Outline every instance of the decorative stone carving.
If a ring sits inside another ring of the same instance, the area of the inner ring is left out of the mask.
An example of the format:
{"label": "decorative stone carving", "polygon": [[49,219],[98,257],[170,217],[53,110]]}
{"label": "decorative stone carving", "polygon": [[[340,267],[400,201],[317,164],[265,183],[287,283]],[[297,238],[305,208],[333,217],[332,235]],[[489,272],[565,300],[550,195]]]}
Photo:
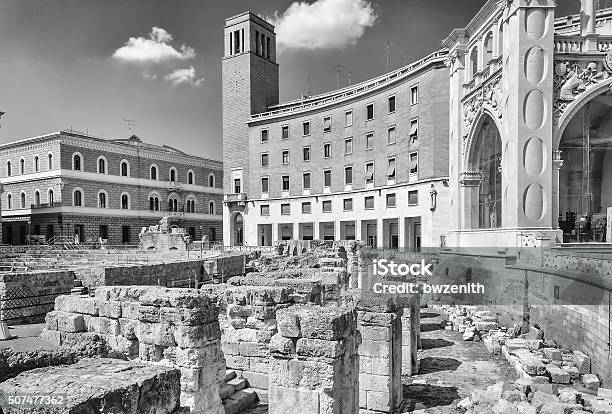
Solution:
{"label": "decorative stone carving", "polygon": [[502,118],[502,94],[500,82],[501,75],[488,82],[476,93],[463,103],[464,131],[462,146],[462,155],[465,155],[467,148],[467,139],[472,128],[477,115],[480,109],[485,107],[500,119]]}
{"label": "decorative stone carving", "polygon": [[558,121],[572,101],[573,101],[583,93],[590,87],[605,80],[609,79],[612,73],[612,52],[607,52],[600,62],[594,61],[555,61],[553,87],[553,123],[558,125]]}

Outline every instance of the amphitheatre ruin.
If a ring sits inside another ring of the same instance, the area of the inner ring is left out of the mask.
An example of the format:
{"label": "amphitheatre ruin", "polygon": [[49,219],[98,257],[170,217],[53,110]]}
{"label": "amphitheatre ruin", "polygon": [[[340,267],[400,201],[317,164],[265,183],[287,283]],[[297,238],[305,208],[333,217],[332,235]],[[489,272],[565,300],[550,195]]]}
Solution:
{"label": "amphitheatre ruin", "polygon": [[[420,253],[372,250],[357,242],[286,241],[271,249],[256,248],[181,250],[95,250],[42,246],[11,247],[2,251],[0,282],[0,312],[5,340],[0,341],[0,411],[4,413],[289,413],[449,413],[612,413],[608,357],[589,347],[589,337],[598,333],[597,327],[580,334],[583,345],[564,339],[562,327],[546,326],[551,310],[534,302],[538,287],[522,277],[527,272],[537,280],[533,265],[560,267],[560,258],[549,252],[539,257],[519,251],[511,262],[506,257],[495,275],[494,257],[483,255],[468,262],[444,250]],[[463,305],[474,299],[422,293],[372,293],[372,284],[433,283],[441,280],[483,282],[495,304]],[[372,260],[380,256],[401,263],[432,263],[433,277],[373,277]],[[558,305],[553,312],[570,320],[572,312],[581,313],[586,323],[592,312],[605,312],[605,305]],[[610,273],[610,261],[592,258],[588,262],[562,257],[568,272],[591,266]],[[503,300],[511,284],[522,301]],[[526,301],[531,298],[529,318],[525,318]]]}

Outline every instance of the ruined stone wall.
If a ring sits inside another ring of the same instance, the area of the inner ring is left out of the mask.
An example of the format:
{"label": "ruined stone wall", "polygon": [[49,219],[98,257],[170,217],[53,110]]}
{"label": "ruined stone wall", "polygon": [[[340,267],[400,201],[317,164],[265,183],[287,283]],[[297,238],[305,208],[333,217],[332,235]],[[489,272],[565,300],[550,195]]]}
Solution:
{"label": "ruined stone wall", "polygon": [[244,253],[229,253],[218,257],[206,260],[204,264],[204,275],[209,279],[220,278],[225,281],[231,277],[244,275],[245,271],[246,258]]}
{"label": "ruined stone wall", "polygon": [[43,321],[46,313],[53,310],[54,301],[57,296],[70,293],[75,277],[73,271],[37,271],[33,272],[13,273],[0,274],[0,320],[11,324],[28,323]]}
{"label": "ruined stone wall", "polygon": [[316,414],[355,414],[359,412],[359,359],[358,350],[361,338],[357,328],[357,316],[354,310],[341,307],[295,306],[277,311],[278,333],[272,339],[270,345],[269,414],[303,413]]}
{"label": "ruined stone wall", "polygon": [[194,412],[223,413],[218,386],[225,376],[225,363],[220,343],[221,333],[218,318],[218,308],[212,299],[199,290],[140,286],[116,286],[111,287],[97,287],[95,297],[75,296],[60,296],[56,299],[55,310],[47,315],[46,326],[43,336],[61,345],[67,340],[84,332],[95,332],[101,335],[115,353],[129,359],[138,358],[142,361],[159,363],[181,369],[181,404],[191,407]]}

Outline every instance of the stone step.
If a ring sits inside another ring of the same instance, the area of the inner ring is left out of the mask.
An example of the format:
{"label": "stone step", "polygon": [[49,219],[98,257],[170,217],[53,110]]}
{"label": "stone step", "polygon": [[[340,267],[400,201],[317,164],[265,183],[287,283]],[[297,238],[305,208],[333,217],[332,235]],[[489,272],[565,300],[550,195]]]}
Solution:
{"label": "stone step", "polygon": [[268,391],[267,389],[255,388],[252,387],[252,388],[256,393],[258,397],[259,402],[263,404],[268,404]]}
{"label": "stone step", "polygon": [[227,382],[237,377],[236,371],[234,370],[226,370],[225,382]]}
{"label": "stone step", "polygon": [[229,397],[235,393],[247,387],[247,381],[243,378],[235,378],[225,382],[220,388],[219,393],[222,400]]}
{"label": "stone step", "polygon": [[258,400],[258,396],[254,389],[248,388],[238,391],[229,397],[223,400],[223,404],[225,412],[225,414],[238,414],[253,404]]}

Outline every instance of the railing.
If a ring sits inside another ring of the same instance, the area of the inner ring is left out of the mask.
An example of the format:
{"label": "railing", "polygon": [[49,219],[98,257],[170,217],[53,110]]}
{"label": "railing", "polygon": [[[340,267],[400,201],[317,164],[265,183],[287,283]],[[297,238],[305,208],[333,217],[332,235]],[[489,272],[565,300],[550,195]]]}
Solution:
{"label": "railing", "polygon": [[183,183],[175,181],[168,181],[166,185],[168,190],[181,190],[183,187]]}
{"label": "railing", "polygon": [[599,36],[598,39],[598,50],[602,52],[607,52],[612,50],[612,36],[608,35],[606,36]]}
{"label": "railing", "polygon": [[448,55],[448,50],[442,49],[431,54],[422,59],[394,71],[362,83],[346,88],[311,97],[304,100],[298,100],[278,105],[279,109],[252,115],[250,120],[253,120],[290,113],[316,107],[338,101],[369,90],[377,88],[401,77],[414,72],[435,61],[443,61]]}
{"label": "railing", "polygon": [[247,197],[246,193],[234,193],[230,194],[226,194],[225,197],[224,202],[226,203],[241,202],[245,202],[247,198]]}
{"label": "railing", "polygon": [[36,209],[40,209],[57,207],[61,207],[63,203],[59,202],[54,202],[52,203],[40,203],[37,205],[35,204],[33,204],[29,207],[33,210]]}
{"label": "railing", "polygon": [[463,95],[464,97],[470,94],[484,84],[493,76],[498,73],[502,66],[502,57],[498,56],[490,60],[485,68],[479,72],[475,73],[472,79],[464,84],[463,85]]}
{"label": "railing", "polygon": [[585,40],[582,36],[570,35],[572,36],[558,35],[554,39],[554,49],[555,53],[571,53],[582,52],[584,47],[584,40]]}

